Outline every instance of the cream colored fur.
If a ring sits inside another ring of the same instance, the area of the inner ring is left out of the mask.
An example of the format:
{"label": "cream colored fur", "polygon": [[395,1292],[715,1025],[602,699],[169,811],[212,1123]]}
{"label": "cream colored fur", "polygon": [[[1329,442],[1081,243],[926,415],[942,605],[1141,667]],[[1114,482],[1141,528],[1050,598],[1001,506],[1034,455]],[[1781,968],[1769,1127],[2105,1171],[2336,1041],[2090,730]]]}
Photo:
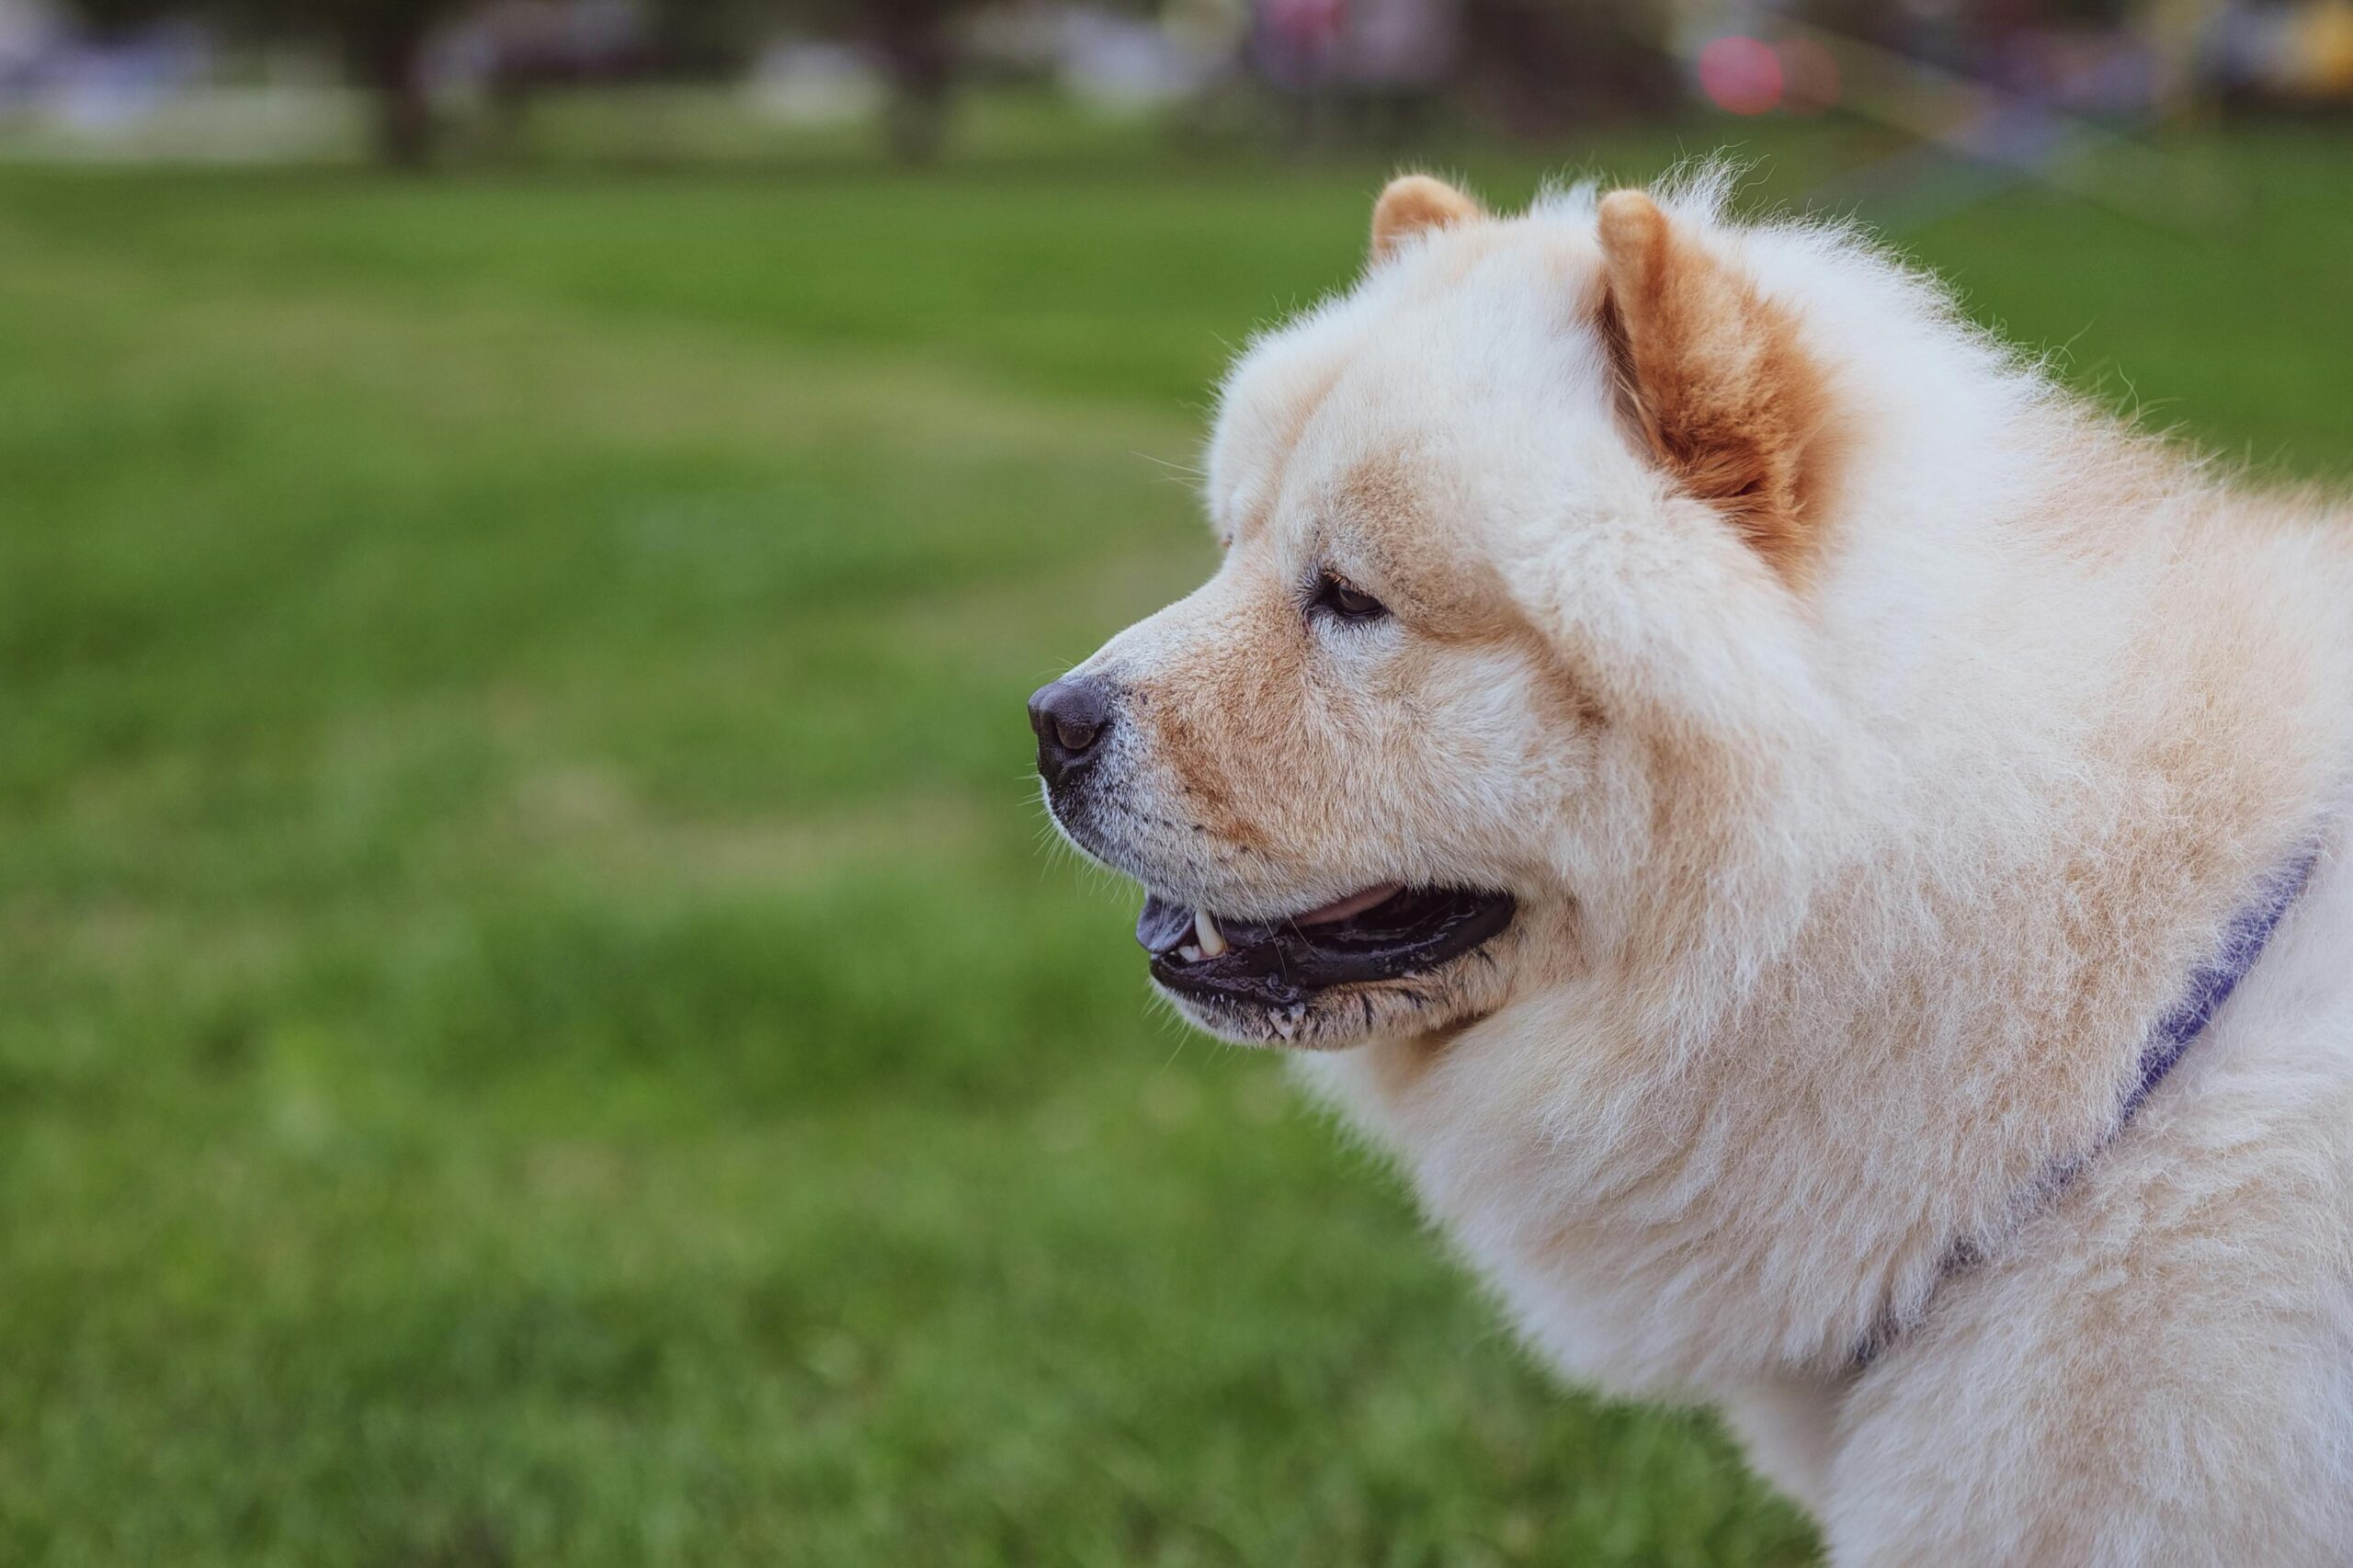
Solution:
{"label": "cream colored fur", "polygon": [[[1115,640],[1084,667],[1129,692],[1096,853],[1165,892],[1230,915],[1276,916],[1383,880],[1497,886],[1521,901],[1512,931],[1438,981],[1302,1019],[1299,1064],[1323,1094],[1395,1153],[1428,1210],[1545,1356],[1568,1376],[1619,1393],[1720,1406],[1762,1471],[1816,1514],[1836,1564],[2353,1564],[2353,892],[2337,854],[2353,744],[2353,531],[2302,499],[2260,494],[2079,406],[1955,317],[1937,290],[1839,229],[1733,223],[1705,180],[1659,199],[1677,236],[1742,276],[1789,321],[1822,383],[1836,458],[1808,513],[1805,569],[1778,572],[1710,506],[1679,492],[1625,418],[1596,309],[1602,280],[1592,198],[1566,193],[1509,220],[1451,211],[1384,244],[1355,289],[1255,343],[1230,377],[1212,444],[1207,499],[1228,557],[1202,591]],[[2314,844],[2322,858],[2267,953],[2159,1091],[2109,1141],[2147,1030],[2263,879]],[[1302,619],[1300,581],[1326,568],[1392,603],[1390,623],[1336,631]],[[1859,1371],[1855,1349],[1893,1320],[1891,1347]],[[1943,1260],[1965,1238],[1989,1256],[1946,1278]],[[2082,1175],[2051,1195],[2050,1171],[2090,1153]]]}

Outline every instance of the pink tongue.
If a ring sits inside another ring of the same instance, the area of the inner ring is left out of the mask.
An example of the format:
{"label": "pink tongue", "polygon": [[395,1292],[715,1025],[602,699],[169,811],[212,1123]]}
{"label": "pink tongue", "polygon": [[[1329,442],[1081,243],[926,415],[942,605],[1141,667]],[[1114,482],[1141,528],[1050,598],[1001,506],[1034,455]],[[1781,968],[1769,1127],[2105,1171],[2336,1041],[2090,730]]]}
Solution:
{"label": "pink tongue", "polygon": [[1402,891],[1402,884],[1387,883],[1370,888],[1295,916],[1292,923],[1302,926],[1335,923],[1368,910],[1386,901]]}

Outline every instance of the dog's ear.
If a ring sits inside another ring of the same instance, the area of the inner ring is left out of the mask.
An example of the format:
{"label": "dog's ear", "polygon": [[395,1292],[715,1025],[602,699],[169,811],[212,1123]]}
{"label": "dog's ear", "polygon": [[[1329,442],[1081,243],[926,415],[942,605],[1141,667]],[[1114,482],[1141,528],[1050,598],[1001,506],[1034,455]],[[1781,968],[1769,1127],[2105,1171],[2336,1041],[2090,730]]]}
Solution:
{"label": "dog's ear", "polygon": [[1441,180],[1424,175],[1405,175],[1392,179],[1383,189],[1375,205],[1370,230],[1370,255],[1375,264],[1386,260],[1404,240],[1426,230],[1469,221],[1481,215],[1482,210],[1475,199]]}
{"label": "dog's ear", "polygon": [[1626,412],[1656,458],[1688,492],[1719,509],[1773,568],[1792,581],[1802,576],[1812,541],[1808,506],[1823,485],[1827,411],[1822,376],[1803,352],[1788,312],[1761,297],[1752,283],[1638,190],[1622,189],[1605,196],[1598,207],[1597,234],[1604,265],[1598,326],[1616,366]]}

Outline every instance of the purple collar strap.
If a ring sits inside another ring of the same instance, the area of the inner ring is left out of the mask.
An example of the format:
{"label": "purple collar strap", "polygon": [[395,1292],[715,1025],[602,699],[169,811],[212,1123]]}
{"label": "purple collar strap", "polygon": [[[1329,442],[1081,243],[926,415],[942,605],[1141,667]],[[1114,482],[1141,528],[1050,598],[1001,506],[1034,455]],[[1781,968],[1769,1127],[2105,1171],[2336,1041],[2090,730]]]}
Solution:
{"label": "purple collar strap", "polygon": [[2118,1131],[2181,1059],[2218,1009],[2255,965],[2283,916],[2307,885],[2318,858],[2318,849],[2308,849],[2296,860],[2274,872],[2256,900],[2239,911],[2225,930],[2219,951],[2195,972],[2182,1000],[2157,1024],[2142,1056],[2138,1080],[2125,1096],[2117,1119]]}
{"label": "purple collar strap", "polygon": [[[2318,848],[2309,848],[2268,877],[2257,896],[2232,918],[2213,956],[2193,971],[2182,998],[2154,1026],[2141,1055],[2137,1075],[2124,1092],[2114,1121],[2100,1146],[2114,1139],[2207,1028],[2213,1016],[2255,966],[2284,915],[2308,884],[2319,857]],[[1859,1346],[1847,1369],[1859,1373],[1891,1346],[1905,1325],[1891,1317]],[[2036,1197],[2044,1202],[2065,1187],[2096,1156],[2097,1149],[2059,1164],[2037,1187]],[[1979,1244],[1965,1236],[1955,1241],[1938,1274],[1938,1282],[1976,1263],[1984,1254]]]}

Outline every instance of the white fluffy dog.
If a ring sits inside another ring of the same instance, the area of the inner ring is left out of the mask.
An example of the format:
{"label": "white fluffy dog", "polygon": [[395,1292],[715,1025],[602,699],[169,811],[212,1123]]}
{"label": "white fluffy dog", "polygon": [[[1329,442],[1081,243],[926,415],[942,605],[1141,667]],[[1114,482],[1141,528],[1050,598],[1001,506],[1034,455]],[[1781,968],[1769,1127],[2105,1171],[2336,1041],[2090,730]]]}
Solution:
{"label": "white fluffy dog", "polygon": [[1765,1473],[1815,1512],[1839,1564],[2353,1564],[2353,896],[2336,850],[2353,743],[2353,533],[2308,498],[2259,494],[2080,405],[1958,320],[1938,290],[1839,229],[1729,222],[1719,183],[1551,198],[1511,218],[1418,176],[1382,193],[1362,280],[1251,347],[1225,384],[1206,490],[1224,562],[1200,590],[1126,632],[1031,702],[1051,810],[1080,846],[1145,884],[1142,939],[1156,983],[1189,1018],[1230,1039],[1292,1045],[1319,1088],[1397,1154],[1422,1198],[1553,1363],[1607,1390],[1719,1405]]}

